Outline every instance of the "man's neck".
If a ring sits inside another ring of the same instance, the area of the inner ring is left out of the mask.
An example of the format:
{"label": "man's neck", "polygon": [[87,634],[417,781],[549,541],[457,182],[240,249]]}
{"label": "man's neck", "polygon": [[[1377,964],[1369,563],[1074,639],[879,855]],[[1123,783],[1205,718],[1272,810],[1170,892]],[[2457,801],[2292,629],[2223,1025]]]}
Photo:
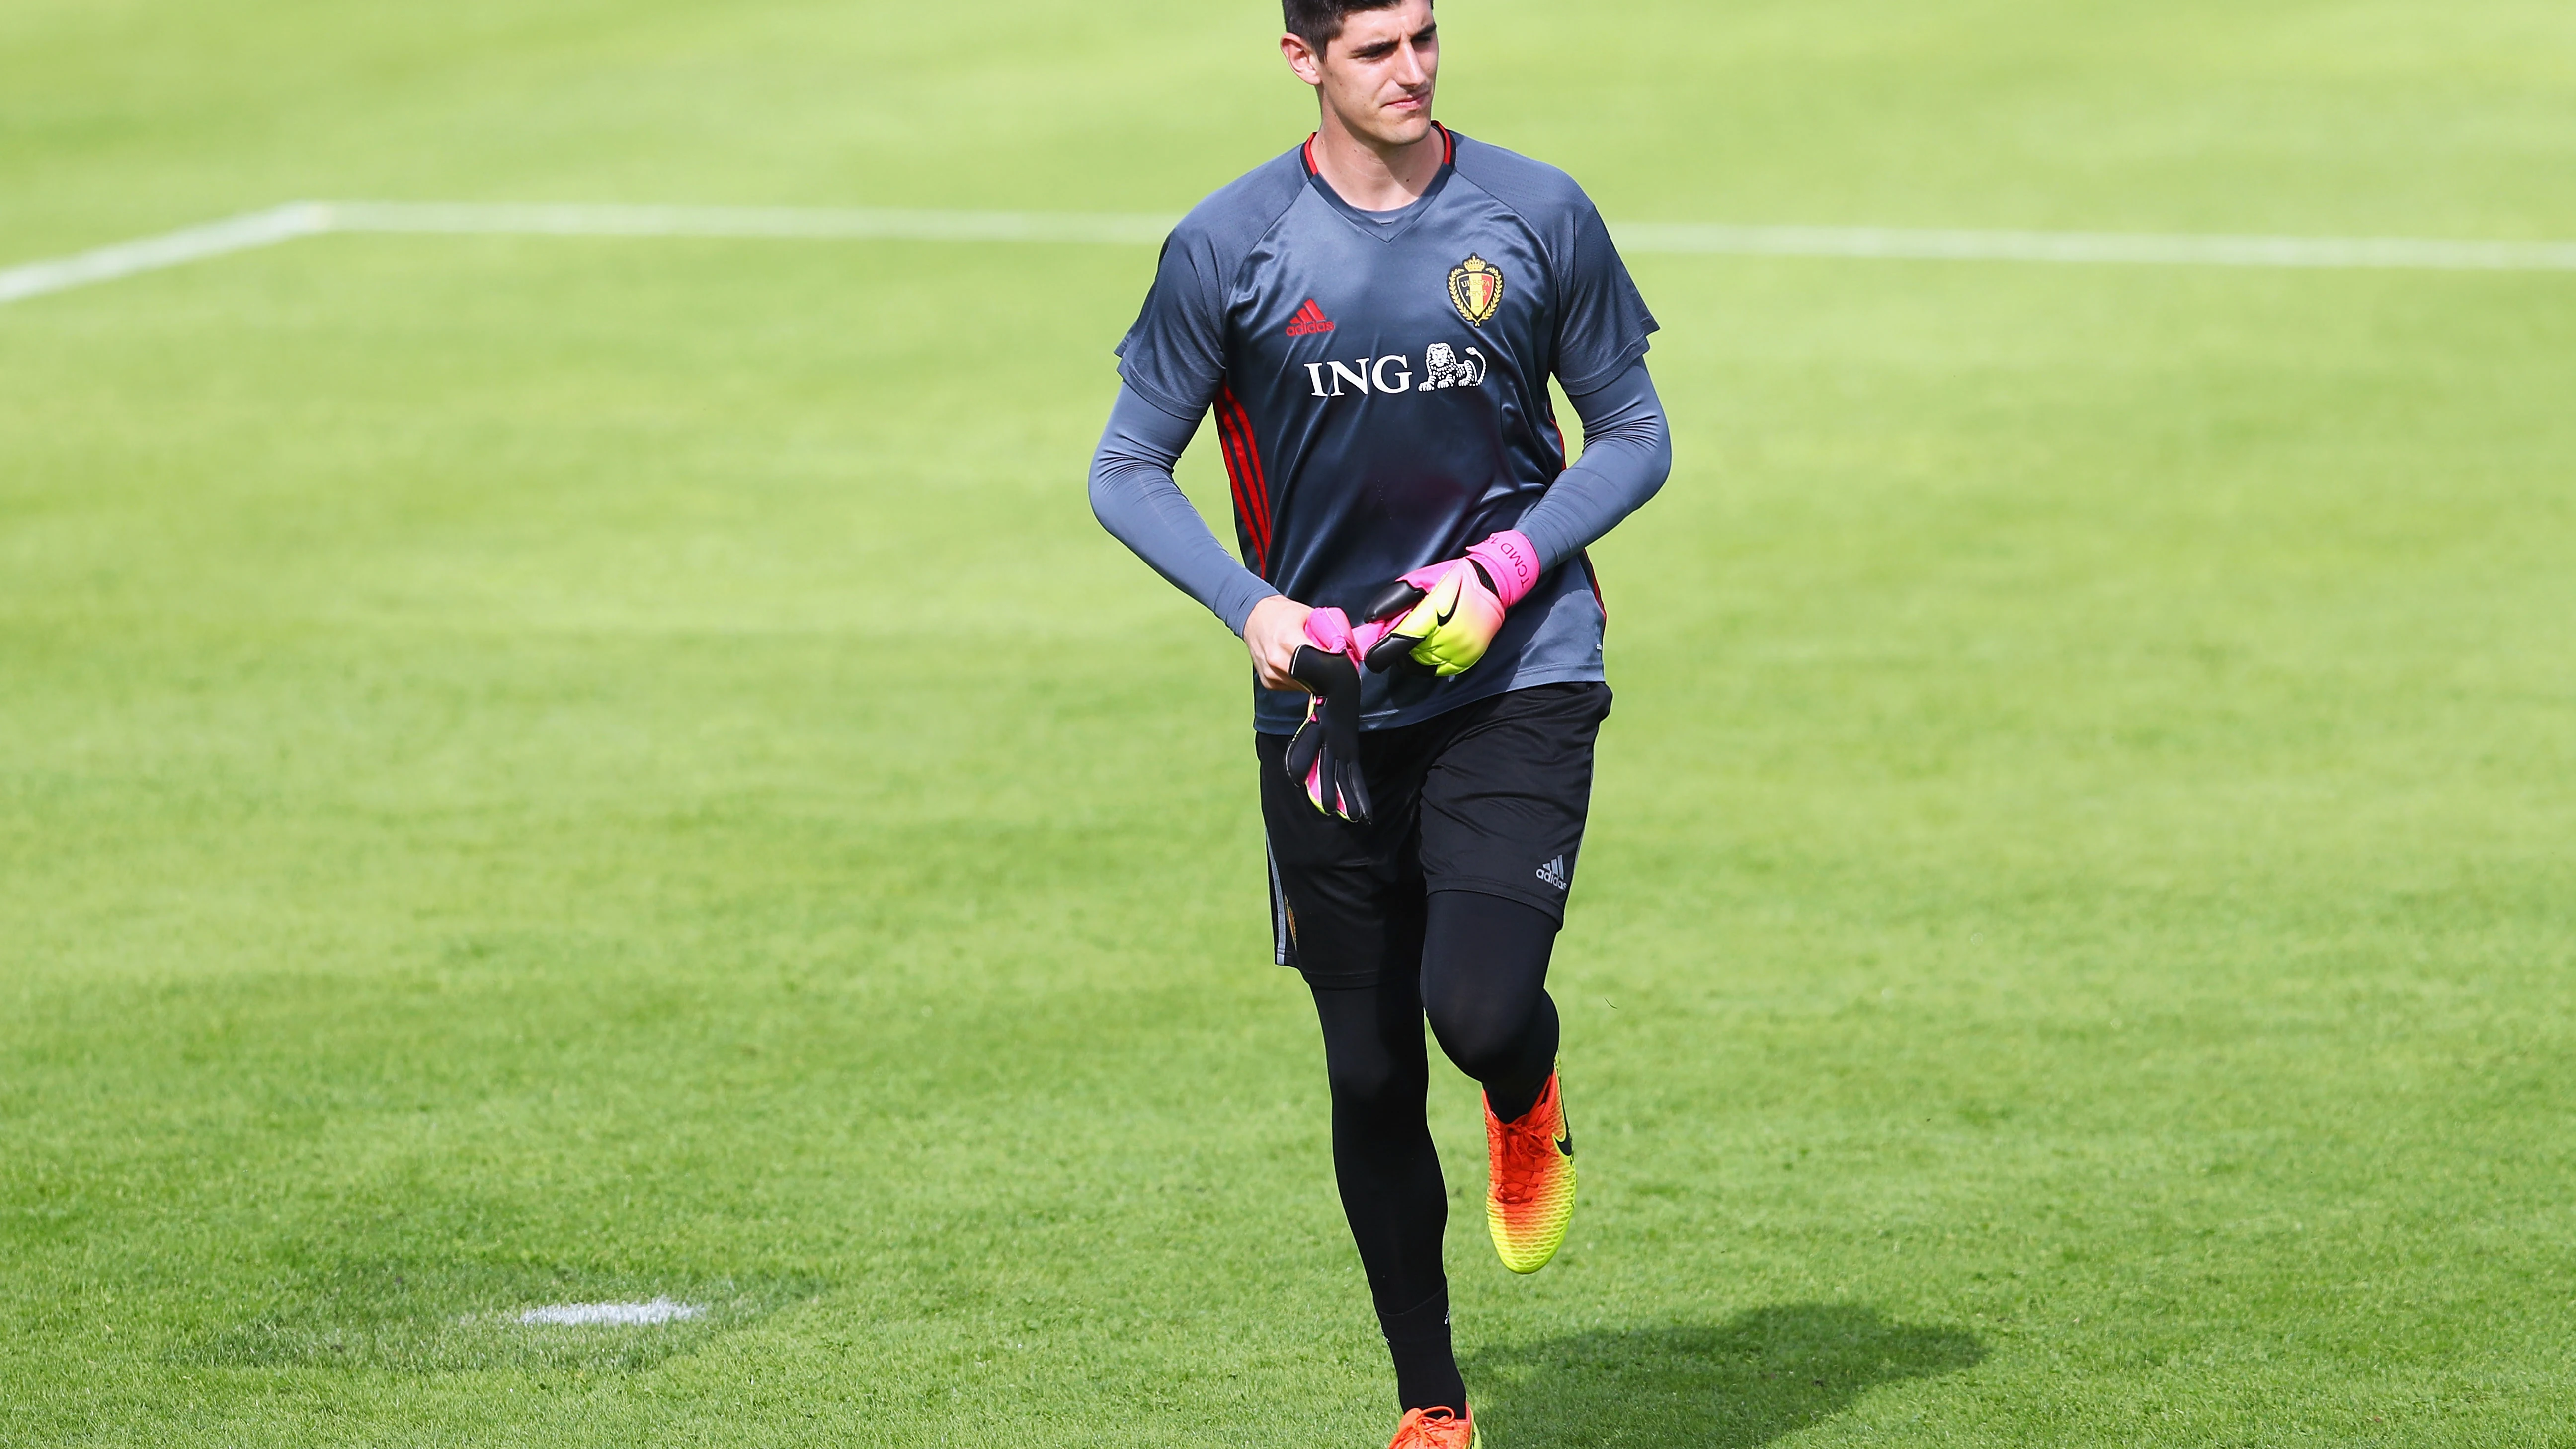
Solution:
{"label": "man's neck", "polygon": [[1439,174],[1445,152],[1445,140],[1436,125],[1417,141],[1385,149],[1345,128],[1327,110],[1316,134],[1313,150],[1317,171],[1338,196],[1359,210],[1380,212],[1400,209],[1419,199]]}

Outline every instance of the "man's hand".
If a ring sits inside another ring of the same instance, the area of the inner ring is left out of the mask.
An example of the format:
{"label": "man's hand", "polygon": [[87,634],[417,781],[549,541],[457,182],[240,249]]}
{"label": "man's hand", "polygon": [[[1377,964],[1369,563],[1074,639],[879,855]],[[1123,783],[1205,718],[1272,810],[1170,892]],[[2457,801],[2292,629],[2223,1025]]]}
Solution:
{"label": "man's hand", "polygon": [[1293,674],[1296,650],[1312,646],[1304,627],[1311,609],[1283,596],[1274,595],[1257,603],[1248,617],[1242,635],[1261,687],[1272,690],[1295,690],[1309,687]]}
{"label": "man's hand", "polygon": [[1383,631],[1364,648],[1367,667],[1383,672],[1405,667],[1428,669],[1445,678],[1461,674],[1481,660],[1504,623],[1507,611],[1532,589],[1539,575],[1537,553],[1526,538],[1516,531],[1504,531],[1471,546],[1463,557],[1434,564],[1405,575],[1376,599],[1362,632]]}
{"label": "man's hand", "polygon": [[[1349,620],[1339,608],[1310,609],[1280,596],[1261,601],[1247,619],[1244,638],[1265,687],[1303,689],[1311,695],[1306,718],[1288,745],[1286,769],[1320,812],[1348,821],[1366,823],[1371,808],[1359,761],[1361,678]],[[1274,669],[1282,682],[1272,683]]]}

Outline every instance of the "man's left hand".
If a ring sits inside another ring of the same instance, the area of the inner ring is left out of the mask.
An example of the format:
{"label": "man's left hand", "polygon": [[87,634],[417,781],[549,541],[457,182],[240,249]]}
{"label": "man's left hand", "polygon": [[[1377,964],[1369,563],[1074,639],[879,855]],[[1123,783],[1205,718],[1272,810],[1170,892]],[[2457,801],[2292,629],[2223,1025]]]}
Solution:
{"label": "man's left hand", "polygon": [[1379,633],[1365,644],[1366,666],[1381,673],[1409,665],[1450,677],[1463,673],[1484,658],[1512,606],[1524,598],[1539,578],[1538,556],[1527,538],[1516,531],[1503,531],[1469,548],[1464,556],[1418,569],[1403,576],[1373,603],[1364,633]]}

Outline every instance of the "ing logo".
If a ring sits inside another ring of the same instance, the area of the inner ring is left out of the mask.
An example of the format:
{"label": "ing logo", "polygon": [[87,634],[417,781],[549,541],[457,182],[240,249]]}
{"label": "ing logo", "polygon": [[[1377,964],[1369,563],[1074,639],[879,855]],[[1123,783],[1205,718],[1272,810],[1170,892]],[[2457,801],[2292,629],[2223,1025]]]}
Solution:
{"label": "ing logo", "polygon": [[1490,369],[1486,358],[1479,348],[1468,346],[1462,352],[1444,343],[1429,346],[1419,375],[1406,353],[1358,359],[1353,363],[1334,361],[1302,364],[1309,375],[1312,397],[1339,398],[1348,390],[1363,395],[1480,387]]}

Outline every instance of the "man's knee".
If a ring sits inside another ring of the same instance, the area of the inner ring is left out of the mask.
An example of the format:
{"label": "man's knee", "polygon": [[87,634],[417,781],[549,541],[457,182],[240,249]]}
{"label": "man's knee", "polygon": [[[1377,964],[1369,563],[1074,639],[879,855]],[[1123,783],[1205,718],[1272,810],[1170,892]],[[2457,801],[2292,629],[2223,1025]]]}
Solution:
{"label": "man's knee", "polygon": [[1554,1019],[1543,988],[1557,926],[1551,916],[1522,903],[1476,893],[1444,891],[1430,896],[1422,984],[1425,1012],[1445,1054],[1464,1072],[1480,1080],[1521,1071],[1533,1046],[1533,1034],[1548,1031]]}
{"label": "man's knee", "polygon": [[1444,1054],[1465,1074],[1480,1081],[1512,1068],[1523,1051],[1542,993],[1528,1000],[1517,1002],[1495,1000],[1426,1002],[1426,1013]]}
{"label": "man's knee", "polygon": [[1407,1063],[1386,1052],[1333,1052],[1327,1054],[1327,1074],[1330,1093],[1337,1104],[1370,1109],[1401,1102],[1408,1094],[1418,1101],[1427,1089],[1427,1065]]}

